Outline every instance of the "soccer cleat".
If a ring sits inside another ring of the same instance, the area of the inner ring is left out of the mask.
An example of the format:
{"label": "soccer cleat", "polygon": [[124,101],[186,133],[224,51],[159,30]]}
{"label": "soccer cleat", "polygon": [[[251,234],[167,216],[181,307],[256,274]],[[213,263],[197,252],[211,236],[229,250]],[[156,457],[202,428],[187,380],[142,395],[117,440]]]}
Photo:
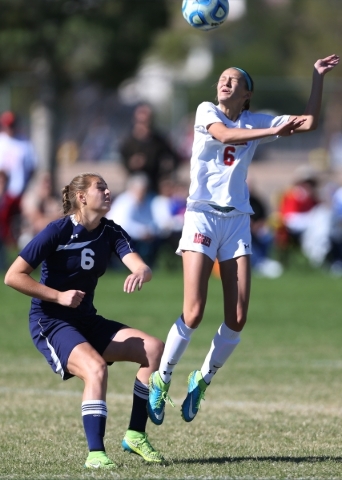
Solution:
{"label": "soccer cleat", "polygon": [[103,451],[91,451],[93,452],[89,452],[89,454],[84,466],[87,468],[94,469],[109,469],[116,468],[117,466],[112,460],[108,458],[107,454]]}
{"label": "soccer cleat", "polygon": [[205,400],[205,391],[208,385],[203,379],[201,372],[195,370],[189,374],[188,381],[188,392],[187,396],[184,401],[181,408],[181,415],[183,419],[187,422],[191,422],[195,417],[198,412],[200,405],[201,400]]}
{"label": "soccer cleat", "polygon": [[148,439],[147,433],[143,432],[144,433],[128,430],[122,442],[122,446],[124,450],[130,453],[134,453],[141,456],[146,462],[157,463],[161,463],[165,461],[162,455],[153,448]]}
{"label": "soccer cleat", "polygon": [[170,386],[170,382],[166,384],[162,380],[158,371],[152,373],[149,379],[149,398],[147,404],[147,408],[149,417],[152,422],[157,425],[161,425],[164,419],[165,411],[165,404],[167,400],[174,408],[174,404],[168,394],[168,391]]}

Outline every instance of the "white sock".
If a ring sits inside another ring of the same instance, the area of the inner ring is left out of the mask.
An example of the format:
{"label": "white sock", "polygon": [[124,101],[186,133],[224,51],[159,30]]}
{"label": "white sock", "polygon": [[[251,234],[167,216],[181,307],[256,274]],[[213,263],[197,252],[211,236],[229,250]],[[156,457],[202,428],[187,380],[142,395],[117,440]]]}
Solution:
{"label": "white sock", "polygon": [[234,350],[240,341],[240,332],[233,331],[223,323],[219,328],[211,344],[211,347],[201,368],[201,373],[204,380],[208,385],[218,369],[222,367]]}
{"label": "white sock", "polygon": [[181,317],[180,316],[171,328],[167,337],[163,354],[160,362],[159,373],[163,381],[166,383],[170,382],[172,373],[175,366],[178,362],[185,351],[190,341],[192,333],[196,330],[186,326]]}

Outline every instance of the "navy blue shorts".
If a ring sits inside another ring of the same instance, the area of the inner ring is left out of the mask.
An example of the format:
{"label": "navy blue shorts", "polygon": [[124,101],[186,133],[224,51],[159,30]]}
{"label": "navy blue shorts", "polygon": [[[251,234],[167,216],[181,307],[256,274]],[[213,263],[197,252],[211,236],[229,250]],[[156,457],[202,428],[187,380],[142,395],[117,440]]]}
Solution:
{"label": "navy blue shorts", "polygon": [[54,318],[30,317],[30,331],[32,339],[37,349],[44,355],[54,372],[60,374],[64,381],[74,376],[67,371],[67,365],[70,354],[75,347],[81,343],[88,342],[101,356],[105,350],[120,329],[127,326],[118,322],[106,319],[99,315],[83,318],[83,319],[68,321]]}

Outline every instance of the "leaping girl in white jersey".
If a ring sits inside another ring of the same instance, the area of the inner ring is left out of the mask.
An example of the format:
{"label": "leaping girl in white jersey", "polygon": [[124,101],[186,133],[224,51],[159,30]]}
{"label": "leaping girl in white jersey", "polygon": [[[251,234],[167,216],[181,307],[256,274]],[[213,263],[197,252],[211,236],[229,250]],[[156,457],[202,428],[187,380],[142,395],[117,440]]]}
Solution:
{"label": "leaping girl in white jersey", "polygon": [[217,86],[218,105],[208,102],[201,103],[197,110],[191,164],[191,182],[183,231],[177,252],[183,258],[184,288],[183,312],[170,329],[159,369],[150,376],[148,410],[150,419],[159,426],[163,421],[172,372],[189,344],[191,337],[201,322],[206,304],[209,279],[216,257],[219,263],[224,299],[224,319],[212,341],[211,346],[201,368],[190,373],[188,380],[188,391],[181,408],[182,418],[188,423],[195,418],[206,390],[216,372],[223,366],[240,341],[240,334],[246,322],[250,294],[251,274],[250,263],[251,247],[250,216],[253,212],[249,202],[249,195],[246,182],[247,172],[258,144],[294,134],[312,131],[317,128],[321,105],[324,75],[339,64],[339,56],[331,55],[325,58],[317,60],[314,66],[311,93],[305,112],[300,116],[285,115],[277,117],[249,112],[253,88],[253,80],[245,70],[235,67],[227,68],[220,77]]}

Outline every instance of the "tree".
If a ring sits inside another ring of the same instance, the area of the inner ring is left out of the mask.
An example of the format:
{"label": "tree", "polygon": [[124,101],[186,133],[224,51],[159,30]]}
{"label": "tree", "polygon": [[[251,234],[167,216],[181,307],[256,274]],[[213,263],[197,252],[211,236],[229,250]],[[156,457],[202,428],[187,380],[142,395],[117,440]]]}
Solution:
{"label": "tree", "polygon": [[[35,95],[53,112],[58,114],[62,98],[74,82],[84,79],[97,83],[105,87],[114,88],[135,71],[142,55],[149,46],[156,32],[167,27],[169,18],[166,0],[67,0],[0,0],[0,80],[5,81],[8,75],[21,73],[30,76],[35,87]],[[55,122],[55,129],[59,124]]]}

